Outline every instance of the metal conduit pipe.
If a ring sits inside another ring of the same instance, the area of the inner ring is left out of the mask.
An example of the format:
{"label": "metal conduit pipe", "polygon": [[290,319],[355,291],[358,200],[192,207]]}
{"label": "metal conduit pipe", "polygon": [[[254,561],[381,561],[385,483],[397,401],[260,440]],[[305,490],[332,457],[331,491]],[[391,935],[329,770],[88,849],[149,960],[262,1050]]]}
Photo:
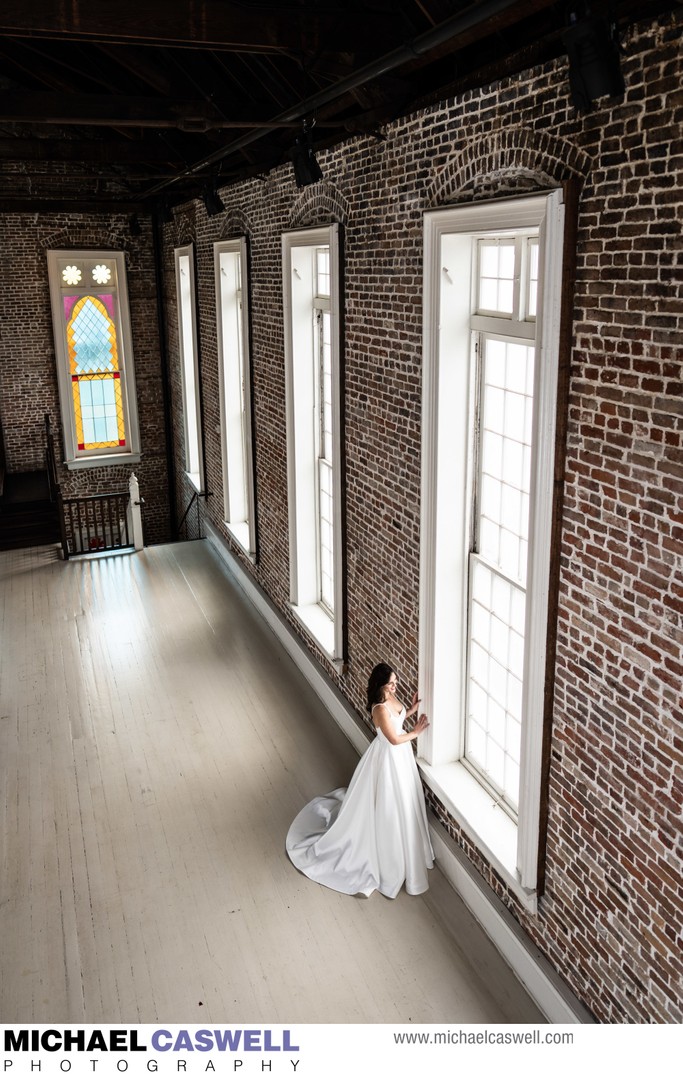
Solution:
{"label": "metal conduit pipe", "polygon": [[[332,102],[349,92],[419,56],[512,7],[519,6],[519,0],[483,0],[462,12],[452,16],[437,26],[395,49],[327,88],[302,101],[297,105],[273,118],[272,125],[252,131],[179,173],[174,177],[152,188],[144,194],[145,198],[159,193],[181,179],[189,177],[235,152],[259,140],[282,123],[303,119],[316,109]],[[550,3],[537,5],[542,8]]]}

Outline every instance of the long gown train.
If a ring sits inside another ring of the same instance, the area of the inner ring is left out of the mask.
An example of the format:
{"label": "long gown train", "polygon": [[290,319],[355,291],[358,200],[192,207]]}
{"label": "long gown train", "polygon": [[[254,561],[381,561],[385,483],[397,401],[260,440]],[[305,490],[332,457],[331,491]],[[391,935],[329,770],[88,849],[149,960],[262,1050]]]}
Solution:
{"label": "long gown train", "polygon": [[[343,893],[369,895],[376,889],[387,897],[395,898],[404,882],[408,893],[416,896],[428,888],[427,870],[432,867],[434,856],[429,836],[423,791],[410,741],[393,746],[378,728],[376,737],[362,756],[347,789],[337,789],[308,803],[293,821],[286,839],[287,853],[296,867],[312,880]],[[406,711],[404,707],[399,714],[392,715],[396,733],[401,733]]]}

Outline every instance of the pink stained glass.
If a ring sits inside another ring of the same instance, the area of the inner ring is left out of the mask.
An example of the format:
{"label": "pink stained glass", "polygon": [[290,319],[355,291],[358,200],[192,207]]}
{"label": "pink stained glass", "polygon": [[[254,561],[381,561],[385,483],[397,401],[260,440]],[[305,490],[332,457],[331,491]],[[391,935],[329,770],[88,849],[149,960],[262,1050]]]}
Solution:
{"label": "pink stained glass", "polygon": [[64,296],[63,298],[65,319],[68,325],[74,305],[82,298],[84,294],[90,294],[97,298],[105,307],[113,322],[115,319],[115,305],[114,296],[110,293],[101,293],[94,291],[88,291],[82,288],[79,294]]}

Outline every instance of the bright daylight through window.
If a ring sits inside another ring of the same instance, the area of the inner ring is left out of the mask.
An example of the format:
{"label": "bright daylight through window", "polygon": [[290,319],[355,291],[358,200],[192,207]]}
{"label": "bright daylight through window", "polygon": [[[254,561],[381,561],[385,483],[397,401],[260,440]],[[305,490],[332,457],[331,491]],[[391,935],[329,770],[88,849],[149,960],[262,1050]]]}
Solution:
{"label": "bright daylight through window", "polygon": [[290,545],[290,589],[292,610],[314,639],[333,660],[341,660],[343,649],[343,598],[341,508],[341,426],[339,356],[339,226],[335,226],[283,235],[283,277],[284,281]]}
{"label": "bright daylight through window", "polygon": [[421,741],[423,775],[465,829],[528,904],[533,902],[538,862],[544,686],[556,415],[563,216],[561,192],[431,212],[425,215],[425,254],[422,523],[420,664],[423,696],[433,724]]}
{"label": "bright daylight through window", "polygon": [[219,358],[219,379],[224,515],[228,530],[250,556],[254,557],[256,550],[254,475],[251,423],[251,387],[247,243],[245,237],[214,244],[215,283]]}

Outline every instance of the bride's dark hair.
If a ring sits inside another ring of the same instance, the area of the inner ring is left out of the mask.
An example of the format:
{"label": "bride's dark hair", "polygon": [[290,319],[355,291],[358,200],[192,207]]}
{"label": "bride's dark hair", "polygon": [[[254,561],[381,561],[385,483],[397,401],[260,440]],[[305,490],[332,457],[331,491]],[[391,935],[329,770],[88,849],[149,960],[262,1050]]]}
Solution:
{"label": "bride's dark hair", "polygon": [[372,671],[369,678],[367,688],[367,709],[371,712],[373,705],[383,701],[383,697],[382,688],[386,686],[395,671],[386,663],[379,663]]}

